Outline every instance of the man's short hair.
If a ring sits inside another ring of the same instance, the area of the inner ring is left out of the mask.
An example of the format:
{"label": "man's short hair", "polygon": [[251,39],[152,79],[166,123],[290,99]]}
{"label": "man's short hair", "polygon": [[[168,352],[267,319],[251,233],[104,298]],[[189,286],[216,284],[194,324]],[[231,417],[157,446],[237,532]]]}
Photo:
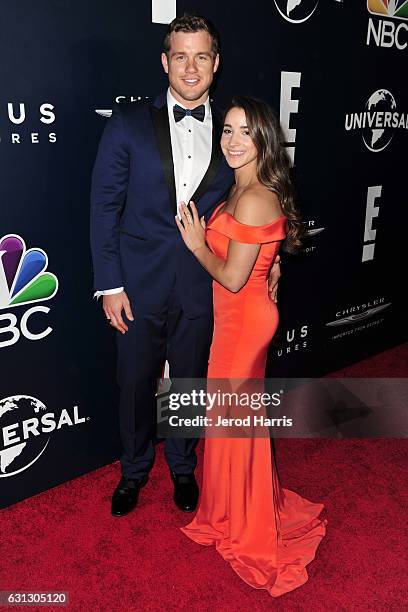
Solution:
{"label": "man's short hair", "polygon": [[220,51],[220,40],[219,35],[214,25],[206,18],[199,15],[185,13],[183,16],[175,18],[170,24],[163,43],[163,51],[168,56],[170,49],[170,37],[173,32],[177,32],[194,33],[200,31],[204,31],[208,32],[212,40],[212,52],[215,57]]}

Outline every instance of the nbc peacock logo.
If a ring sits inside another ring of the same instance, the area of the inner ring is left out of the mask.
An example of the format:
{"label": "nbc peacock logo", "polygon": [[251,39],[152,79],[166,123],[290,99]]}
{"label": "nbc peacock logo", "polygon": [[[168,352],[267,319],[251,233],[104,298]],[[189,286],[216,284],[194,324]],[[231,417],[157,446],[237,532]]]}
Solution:
{"label": "nbc peacock logo", "polygon": [[368,47],[373,44],[378,47],[387,48],[395,48],[401,51],[405,51],[408,47],[408,0],[367,0],[367,11],[376,18],[369,17],[366,43]]}
{"label": "nbc peacock logo", "polygon": [[408,19],[408,0],[367,0],[367,7],[369,12],[375,15],[386,17],[401,19]]}
{"label": "nbc peacock logo", "polygon": [[9,309],[16,306],[30,304],[51,299],[58,291],[58,280],[55,275],[47,271],[48,261],[47,255],[41,248],[31,248],[27,250],[24,240],[17,234],[7,234],[0,241],[0,310]]}
{"label": "nbc peacock logo", "polygon": [[[53,328],[49,326],[42,327],[40,319],[50,312],[50,308],[41,302],[47,301],[54,297],[58,290],[58,281],[55,275],[47,271],[48,261],[47,255],[41,248],[33,248],[27,249],[24,241],[18,234],[6,234],[0,241],[0,350],[16,344],[22,336],[28,340],[33,341],[42,340],[52,332]],[[29,308],[16,309],[15,306],[28,306]],[[35,319],[34,325],[30,322]]]}

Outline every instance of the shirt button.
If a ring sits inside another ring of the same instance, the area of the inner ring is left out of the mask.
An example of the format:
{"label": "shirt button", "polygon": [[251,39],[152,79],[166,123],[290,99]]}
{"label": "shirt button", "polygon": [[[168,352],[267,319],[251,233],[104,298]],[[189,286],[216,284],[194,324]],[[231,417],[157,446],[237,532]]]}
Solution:
{"label": "shirt button", "polygon": [[191,155],[189,155],[188,158],[191,159]]}
{"label": "shirt button", "polygon": [[187,130],[191,133],[191,129]]}
{"label": "shirt button", "polygon": [[183,186],[186,187],[186,184],[184,182]]}

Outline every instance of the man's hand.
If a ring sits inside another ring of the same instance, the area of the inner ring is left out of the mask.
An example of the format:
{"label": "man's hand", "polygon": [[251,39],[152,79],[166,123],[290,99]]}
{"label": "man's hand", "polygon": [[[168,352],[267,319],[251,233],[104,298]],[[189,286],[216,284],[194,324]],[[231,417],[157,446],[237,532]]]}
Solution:
{"label": "man's hand", "polygon": [[107,318],[111,325],[123,334],[128,331],[128,327],[122,317],[122,309],[123,309],[128,320],[133,321],[134,319],[129,300],[125,291],[122,292],[103,296],[103,309]]}
{"label": "man's hand", "polygon": [[274,263],[270,270],[268,282],[268,288],[270,299],[276,303],[277,303],[277,296],[278,282],[281,275],[280,266],[280,262],[281,260],[278,254],[275,259]]}

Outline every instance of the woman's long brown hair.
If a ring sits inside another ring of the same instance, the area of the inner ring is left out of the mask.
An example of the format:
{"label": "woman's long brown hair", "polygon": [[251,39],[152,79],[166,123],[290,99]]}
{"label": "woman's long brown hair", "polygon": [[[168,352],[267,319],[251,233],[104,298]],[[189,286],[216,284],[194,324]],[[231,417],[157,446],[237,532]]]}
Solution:
{"label": "woman's long brown hair", "polygon": [[266,102],[255,98],[244,96],[235,96],[226,110],[224,116],[233,108],[240,108],[244,110],[249,133],[254,143],[258,153],[257,162],[257,179],[270,190],[276,193],[279,199],[283,213],[288,219],[288,231],[287,236],[282,246],[283,250],[289,253],[296,253],[302,246],[305,229],[296,205],[294,188],[290,176],[290,159],[283,144],[284,140],[280,123],[272,110]]}

